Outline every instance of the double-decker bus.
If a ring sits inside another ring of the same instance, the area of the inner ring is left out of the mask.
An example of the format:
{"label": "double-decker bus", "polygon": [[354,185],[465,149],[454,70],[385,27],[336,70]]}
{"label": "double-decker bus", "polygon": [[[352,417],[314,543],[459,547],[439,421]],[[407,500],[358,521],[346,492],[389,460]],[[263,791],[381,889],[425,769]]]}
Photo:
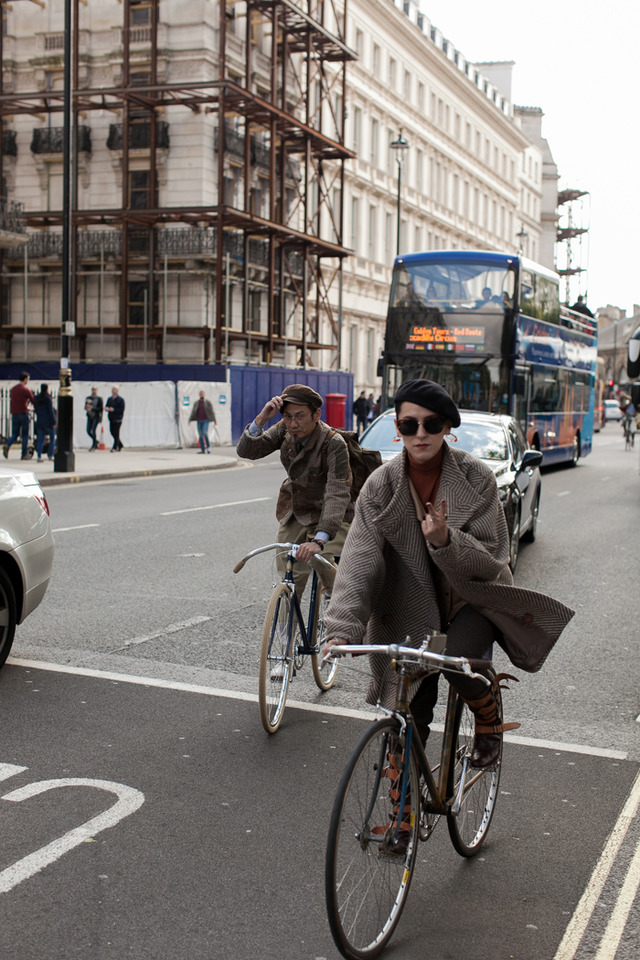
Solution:
{"label": "double-decker bus", "polygon": [[559,275],[520,256],[482,251],[457,250],[425,252],[395,258],[385,335],[382,371],[384,406],[392,405],[396,389],[408,378],[426,378],[439,382],[462,408],[508,414],[519,420],[531,446],[542,451],[545,465],[566,460],[575,463],[592,449],[597,349],[596,321],[559,304]]}

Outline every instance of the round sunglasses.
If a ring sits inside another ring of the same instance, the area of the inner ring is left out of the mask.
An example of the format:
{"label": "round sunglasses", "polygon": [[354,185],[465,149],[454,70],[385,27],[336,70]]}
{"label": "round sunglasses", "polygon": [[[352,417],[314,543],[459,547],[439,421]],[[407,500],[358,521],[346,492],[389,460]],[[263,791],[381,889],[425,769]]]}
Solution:
{"label": "round sunglasses", "polygon": [[434,416],[420,420],[410,417],[400,419],[396,420],[396,425],[399,432],[402,436],[412,436],[416,435],[420,424],[423,426],[425,431],[429,434],[434,435],[443,431],[445,422],[439,416]]}

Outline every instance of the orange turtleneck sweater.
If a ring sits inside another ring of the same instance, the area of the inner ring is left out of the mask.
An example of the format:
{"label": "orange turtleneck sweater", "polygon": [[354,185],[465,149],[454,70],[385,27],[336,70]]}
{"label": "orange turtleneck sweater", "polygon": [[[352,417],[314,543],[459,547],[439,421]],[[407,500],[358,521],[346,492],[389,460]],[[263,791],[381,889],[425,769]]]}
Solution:
{"label": "orange turtleneck sweater", "polygon": [[408,455],[408,471],[409,477],[417,491],[424,507],[430,501],[437,510],[437,505],[434,501],[438,488],[442,469],[443,457],[443,449],[441,448],[438,454],[424,464],[417,463]]}

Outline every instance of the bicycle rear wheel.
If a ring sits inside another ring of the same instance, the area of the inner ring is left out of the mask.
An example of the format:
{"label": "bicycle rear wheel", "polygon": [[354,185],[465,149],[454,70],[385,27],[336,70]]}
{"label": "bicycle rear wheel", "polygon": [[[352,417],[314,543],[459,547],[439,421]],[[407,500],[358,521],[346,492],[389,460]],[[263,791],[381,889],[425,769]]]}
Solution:
{"label": "bicycle rear wheel", "polygon": [[[497,798],[502,758],[502,743],[497,761],[492,767],[482,769],[470,768],[469,763],[474,739],[475,719],[473,713],[464,701],[458,696],[455,709],[454,746],[455,754],[449,770],[447,789],[448,797],[458,797],[461,780],[464,775],[459,810],[447,813],[447,820],[450,837],[454,847],[461,856],[470,857],[478,853],[489,829]],[[499,710],[502,717],[502,705],[500,691],[496,684],[494,688]]]}
{"label": "bicycle rear wheel", "polygon": [[388,719],[375,722],[361,737],[344,771],[335,800],[328,837],[325,879],[326,898],[329,922],[334,941],[344,957],[354,960],[377,957],[388,942],[400,918],[411,883],[418,843],[419,805],[419,777],[415,756],[411,753],[403,829],[396,829],[399,810],[398,794],[393,798],[390,793],[399,789],[400,781],[395,771],[403,770],[406,757],[405,739],[396,720]]}
{"label": "bicycle rear wheel", "polygon": [[320,653],[320,649],[324,640],[324,621],[330,598],[322,584],[318,582],[317,589],[314,622],[310,631],[310,643],[317,648],[318,652],[311,655],[311,660],[314,679],[319,689],[325,691],[331,688],[335,679],[339,664],[338,658],[328,662],[323,662]]}
{"label": "bicycle rear wheel", "polygon": [[299,628],[290,590],[283,582],[275,587],[270,599],[265,616],[261,643],[259,663],[259,703],[261,720],[265,730],[271,734],[276,732],[282,720],[294,663],[294,654],[298,640]]}

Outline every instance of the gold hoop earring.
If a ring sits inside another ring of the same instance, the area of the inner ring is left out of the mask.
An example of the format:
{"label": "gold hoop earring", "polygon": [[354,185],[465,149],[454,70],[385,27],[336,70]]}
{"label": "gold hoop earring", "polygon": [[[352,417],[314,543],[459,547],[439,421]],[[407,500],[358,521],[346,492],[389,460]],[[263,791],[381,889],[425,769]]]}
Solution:
{"label": "gold hoop earring", "polygon": [[396,434],[397,435],[394,435],[392,442],[396,443],[402,441],[402,439],[400,435]]}
{"label": "gold hoop earring", "polygon": [[458,442],[458,438],[455,434],[451,433],[446,434],[446,439],[451,443],[456,443]]}

